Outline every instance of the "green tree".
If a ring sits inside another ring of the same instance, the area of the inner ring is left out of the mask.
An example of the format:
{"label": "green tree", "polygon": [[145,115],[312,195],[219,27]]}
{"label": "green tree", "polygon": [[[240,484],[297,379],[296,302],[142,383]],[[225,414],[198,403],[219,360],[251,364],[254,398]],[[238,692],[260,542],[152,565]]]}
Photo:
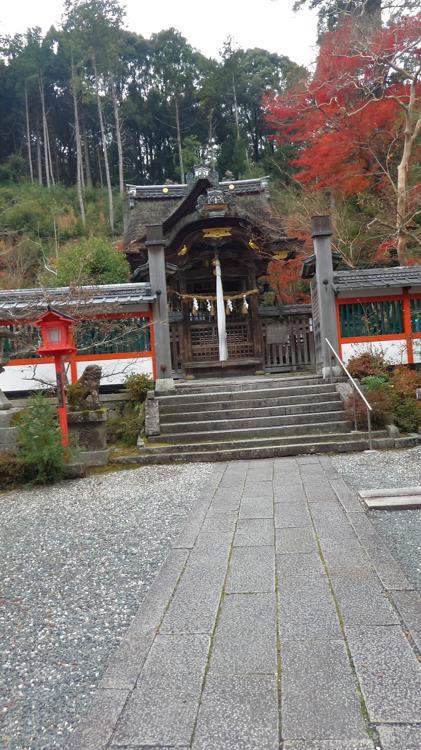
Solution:
{"label": "green tree", "polygon": [[129,281],[130,273],[129,266],[123,254],[114,248],[111,242],[100,238],[88,238],[76,244],[68,245],[61,250],[58,256],[56,264],[56,273],[42,279],[50,286],[64,286],[73,285],[123,283]]}

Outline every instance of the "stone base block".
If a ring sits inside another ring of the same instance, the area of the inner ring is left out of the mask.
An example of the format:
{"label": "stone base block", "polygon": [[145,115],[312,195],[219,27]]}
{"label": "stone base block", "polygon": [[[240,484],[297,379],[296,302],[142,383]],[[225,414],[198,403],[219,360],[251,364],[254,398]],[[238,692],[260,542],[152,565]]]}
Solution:
{"label": "stone base block", "polygon": [[108,464],[109,458],[109,450],[107,449],[104,450],[80,451],[78,455],[80,461],[83,465],[87,467],[94,466],[104,466]]}

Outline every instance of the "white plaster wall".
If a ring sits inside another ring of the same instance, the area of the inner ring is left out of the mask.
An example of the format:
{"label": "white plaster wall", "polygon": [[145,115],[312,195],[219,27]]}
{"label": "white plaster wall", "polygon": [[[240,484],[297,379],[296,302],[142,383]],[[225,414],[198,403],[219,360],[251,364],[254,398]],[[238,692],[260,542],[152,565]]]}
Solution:
{"label": "white plaster wall", "polygon": [[[4,372],[0,376],[0,387],[6,393],[12,393],[18,391],[30,391],[56,384],[55,368],[53,364],[38,364],[36,365],[7,365]],[[123,383],[126,376],[133,373],[153,375],[152,357],[140,357],[135,359],[89,360],[77,363],[78,378],[88,365],[98,364],[102,367],[104,385],[117,384]],[[69,364],[66,367],[68,380],[70,380]]]}
{"label": "white plaster wall", "polygon": [[[342,358],[345,364],[353,357],[368,351],[374,354],[383,354],[388,363],[393,364],[407,364],[407,349],[405,339],[356,343],[350,343],[342,344]],[[420,354],[420,362],[421,360],[421,352]]]}
{"label": "white plaster wall", "polygon": [[414,362],[417,363],[421,363],[421,339],[413,339],[413,346]]}
{"label": "white plaster wall", "polygon": [[97,364],[102,367],[102,375],[101,384],[105,385],[120,384],[124,382],[125,377],[131,374],[146,374],[152,376],[153,369],[152,362],[152,357],[140,357],[138,358],[128,359],[128,358],[105,360],[88,360],[77,362],[77,373],[79,377],[87,366]]}

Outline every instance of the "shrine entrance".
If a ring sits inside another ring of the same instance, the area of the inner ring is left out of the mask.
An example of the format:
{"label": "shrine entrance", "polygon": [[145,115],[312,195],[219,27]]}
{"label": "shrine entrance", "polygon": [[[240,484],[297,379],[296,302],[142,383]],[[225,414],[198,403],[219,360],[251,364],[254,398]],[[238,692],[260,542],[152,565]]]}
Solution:
{"label": "shrine entrance", "polygon": [[177,267],[170,279],[167,287],[170,313],[172,348],[181,369],[188,374],[216,374],[220,371],[253,372],[262,368],[262,331],[258,314],[258,295],[255,252],[248,245],[248,238],[244,236],[244,230],[233,227],[215,229],[201,229],[187,237],[176,255]]}

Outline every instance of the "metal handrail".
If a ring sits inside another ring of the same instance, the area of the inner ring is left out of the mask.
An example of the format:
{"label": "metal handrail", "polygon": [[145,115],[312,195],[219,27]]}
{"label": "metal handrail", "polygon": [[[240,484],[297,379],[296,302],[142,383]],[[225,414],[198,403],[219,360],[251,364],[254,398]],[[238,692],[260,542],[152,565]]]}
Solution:
{"label": "metal handrail", "polygon": [[[325,337],[325,341],[332,353],[346,374],[352,385],[365,404],[367,411],[367,420],[369,443],[369,449],[372,450],[372,440],[371,417],[372,407],[351,375],[329,340]],[[354,423],[356,432],[358,427],[357,423],[356,406],[355,397],[354,400],[353,406],[354,412]],[[333,382],[332,364],[330,367],[331,382]]]}

